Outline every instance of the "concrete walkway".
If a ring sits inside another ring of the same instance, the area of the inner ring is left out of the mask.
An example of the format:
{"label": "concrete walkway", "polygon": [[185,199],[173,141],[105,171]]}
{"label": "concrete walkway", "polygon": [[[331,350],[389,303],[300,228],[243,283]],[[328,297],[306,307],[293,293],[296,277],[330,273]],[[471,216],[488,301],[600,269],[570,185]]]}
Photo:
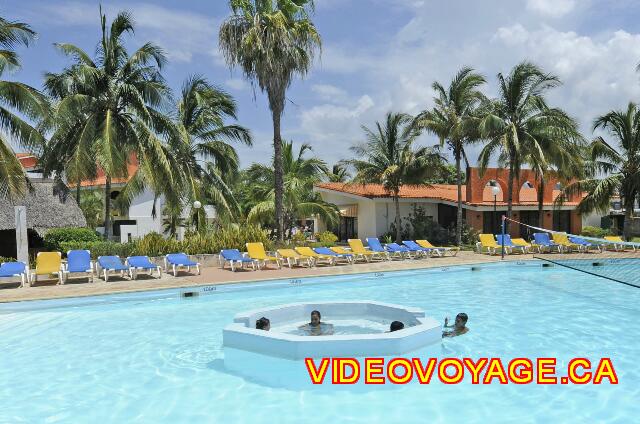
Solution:
{"label": "concrete walkway", "polygon": [[[101,279],[96,278],[93,283],[89,283],[87,278],[70,278],[65,285],[55,285],[55,283],[39,282],[37,286],[20,288],[18,284],[0,283],[0,303],[9,302],[86,296],[176,288],[271,280],[317,276],[338,275],[426,268],[499,262],[501,257],[484,255],[463,251],[456,257],[447,257],[412,260],[379,261],[368,263],[358,263],[353,265],[319,266],[314,268],[284,267],[278,271],[272,264],[265,270],[255,271],[248,270],[232,272],[227,268],[211,267],[202,268],[202,274],[198,276],[182,272],[176,277],[164,273],[161,280],[142,275],[135,281],[113,277],[106,283]],[[506,261],[534,260],[534,255],[526,255],[512,255],[505,257]],[[572,255],[563,255],[553,254],[554,259]],[[594,259],[600,255],[593,254]]]}

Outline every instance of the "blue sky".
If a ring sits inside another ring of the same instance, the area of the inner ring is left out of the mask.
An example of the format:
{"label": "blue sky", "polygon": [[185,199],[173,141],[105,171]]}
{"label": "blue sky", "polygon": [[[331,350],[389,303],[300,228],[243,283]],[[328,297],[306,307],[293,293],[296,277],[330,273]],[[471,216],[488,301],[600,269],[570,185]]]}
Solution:
{"label": "blue sky", "polygon": [[[362,140],[360,125],[372,125],[389,111],[401,111],[414,114],[433,105],[431,83],[435,80],[447,83],[459,68],[465,65],[473,66],[488,78],[487,94],[492,95],[495,89],[495,74],[509,70],[516,63],[527,58],[560,77],[565,84],[550,94],[551,103],[564,109],[578,119],[586,135],[591,135],[590,125],[595,117],[613,108],[621,108],[640,97],[640,74],[634,70],[640,59],[640,1],[623,0],[317,0],[314,19],[323,39],[323,53],[307,79],[295,82],[289,92],[283,125],[283,136],[298,143],[309,142],[317,154],[329,163],[351,156],[347,147]],[[138,29],[130,41],[131,49],[151,40],[166,49],[170,62],[163,73],[176,93],[187,75],[200,73],[235,96],[239,105],[239,122],[252,130],[255,142],[253,149],[239,147],[244,167],[254,161],[267,162],[271,156],[271,119],[265,95],[253,92],[239,71],[230,71],[218,52],[217,33],[220,23],[230,13],[227,0],[192,0],[180,1],[101,1],[111,19],[119,9],[132,11]],[[98,1],[38,0],[0,1],[0,13],[8,19],[29,22],[40,35],[33,47],[20,50],[24,68],[10,77],[41,88],[43,72],[60,70],[68,62],[51,46],[55,42],[71,42],[92,52],[99,36]],[[436,144],[434,137],[425,136],[419,141],[424,144]],[[476,160],[478,147],[471,149],[470,160]]]}

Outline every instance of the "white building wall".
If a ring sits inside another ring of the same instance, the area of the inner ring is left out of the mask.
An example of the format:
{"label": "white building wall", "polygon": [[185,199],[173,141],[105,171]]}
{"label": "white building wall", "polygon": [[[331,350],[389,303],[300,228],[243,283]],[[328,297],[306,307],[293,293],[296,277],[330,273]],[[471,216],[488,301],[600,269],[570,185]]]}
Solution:
{"label": "white building wall", "polygon": [[587,214],[583,214],[582,217],[582,225],[583,227],[587,226],[600,227],[601,225],[601,220],[602,216],[598,213],[594,212],[595,213]]}
{"label": "white building wall", "polygon": [[[376,237],[388,232],[389,232],[391,224],[395,223],[396,211],[395,206],[392,200],[384,199],[378,199],[375,206],[377,218],[376,219]],[[438,207],[437,203],[420,202],[401,200],[400,203],[400,215],[402,219],[402,225],[405,226],[405,220],[414,211],[414,205],[424,208],[426,215],[432,217],[436,223],[438,220]]]}

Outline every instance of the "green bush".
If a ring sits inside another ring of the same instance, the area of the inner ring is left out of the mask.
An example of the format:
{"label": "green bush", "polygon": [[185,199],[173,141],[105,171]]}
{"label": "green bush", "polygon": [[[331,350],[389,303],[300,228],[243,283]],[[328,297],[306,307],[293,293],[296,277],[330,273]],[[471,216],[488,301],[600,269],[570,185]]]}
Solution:
{"label": "green bush", "polygon": [[63,243],[73,242],[86,243],[98,242],[102,240],[100,236],[95,231],[88,228],[76,228],[70,227],[68,228],[58,228],[49,230],[44,237],[44,245],[47,250],[56,251],[61,251]]}
{"label": "green bush", "polygon": [[7,262],[15,262],[16,260],[15,258],[7,257],[0,256],[0,263]]}
{"label": "green bush", "polygon": [[324,231],[324,232],[316,234],[315,237],[318,243],[323,247],[331,247],[335,246],[335,245],[338,240],[338,238],[333,232],[329,231]]}
{"label": "green bush", "polygon": [[194,233],[184,240],[166,239],[158,233],[150,233],[140,239],[127,243],[120,243],[100,241],[96,242],[64,242],[60,245],[63,251],[81,249],[90,250],[93,258],[108,255],[117,255],[123,257],[135,255],[156,256],[162,256],[170,253],[183,252],[190,255],[218,253],[221,249],[237,249],[245,252],[247,242],[262,242],[267,250],[272,250],[273,242],[269,238],[267,232],[256,226],[235,227],[235,226],[204,234]]}
{"label": "green bush", "polygon": [[133,243],[119,243],[108,241],[99,241],[95,242],[65,242],[61,243],[61,250],[65,252],[72,250],[90,250],[92,259],[97,259],[98,256],[107,256],[116,255],[124,258],[132,255],[133,247]]}
{"label": "green bush", "polygon": [[582,235],[587,237],[602,238],[603,238],[608,235],[612,235],[612,233],[610,229],[605,229],[597,227],[590,226],[586,226],[582,228],[581,236]]}

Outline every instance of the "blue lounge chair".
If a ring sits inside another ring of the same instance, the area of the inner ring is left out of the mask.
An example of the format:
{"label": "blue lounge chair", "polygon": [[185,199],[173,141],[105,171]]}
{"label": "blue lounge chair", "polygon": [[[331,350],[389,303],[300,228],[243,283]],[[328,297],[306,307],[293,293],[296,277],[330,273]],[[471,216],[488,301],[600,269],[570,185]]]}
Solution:
{"label": "blue lounge chair", "polygon": [[148,256],[133,256],[127,258],[126,262],[130,269],[131,276],[134,281],[137,277],[138,272],[149,272],[149,276],[153,276],[153,272],[156,271],[157,275],[157,278],[161,278],[162,274],[161,267],[151,262]]}
{"label": "blue lounge chair", "polygon": [[527,249],[526,246],[525,246],[514,244],[509,234],[505,234],[504,236],[501,234],[497,234],[499,235],[496,235],[497,244],[500,245],[504,245],[505,247],[509,247],[511,251],[518,250],[520,250],[523,254],[527,253]]}
{"label": "blue lounge chair", "polygon": [[239,264],[242,270],[245,264],[250,263],[254,271],[256,270],[256,260],[252,259],[247,256],[245,256],[237,249],[222,249],[219,258],[222,269],[227,262],[230,264],[231,270],[235,272],[235,269]]}
{"label": "blue lounge chair", "polygon": [[437,249],[425,248],[421,246],[414,241],[410,240],[405,240],[401,243],[411,251],[417,254],[419,253],[426,257],[432,256],[434,254],[441,257],[441,252]]}
{"label": "blue lounge chair", "polygon": [[87,250],[72,250],[67,252],[67,261],[63,269],[63,274],[62,283],[66,282],[70,274],[74,274],[78,273],[87,274],[90,282],[94,282],[94,265],[91,259],[91,253]]}
{"label": "blue lounge chair", "polygon": [[120,272],[120,276],[123,278],[126,271],[131,277],[131,271],[129,267],[123,264],[119,256],[99,256],[97,264],[102,270],[103,277],[105,282],[109,281],[108,280],[108,276],[110,271]]}
{"label": "blue lounge chair", "polygon": [[21,287],[23,287],[27,281],[27,268],[25,263],[21,262],[5,262],[0,265],[0,277],[21,277]]}
{"label": "blue lounge chair", "polygon": [[175,253],[166,255],[164,260],[165,272],[168,272],[169,266],[171,266],[173,273],[174,277],[178,276],[177,275],[178,267],[186,267],[188,272],[190,272],[191,267],[195,267],[199,276],[200,274],[200,264],[191,260],[185,253]]}
{"label": "blue lounge chair", "polygon": [[400,246],[399,244],[395,243],[389,243],[385,245],[388,252],[392,255],[399,256],[402,260],[406,257],[408,258],[412,258],[412,253],[410,249],[405,246]]}
{"label": "blue lounge chair", "polygon": [[375,252],[385,256],[388,260],[392,258],[388,250],[384,248],[378,238],[374,238],[372,237],[366,239],[368,244],[369,249],[373,252]]}
{"label": "blue lounge chair", "polygon": [[582,250],[586,252],[590,249],[595,250],[597,250],[599,254],[600,253],[602,252],[602,246],[598,244],[593,244],[582,238],[573,236],[568,236],[569,241],[574,244],[582,246]]}
{"label": "blue lounge chair", "polygon": [[341,259],[346,260],[346,262],[350,264],[353,263],[354,259],[354,255],[348,254],[343,254],[337,253],[330,249],[331,248],[323,247],[319,247],[312,249],[317,253],[323,255],[333,256],[336,260]]}
{"label": "blue lounge chair", "polygon": [[562,246],[556,243],[551,241],[548,233],[534,233],[533,236],[535,245],[539,247],[541,254],[545,248],[550,252],[555,249],[557,252],[562,253]]}

